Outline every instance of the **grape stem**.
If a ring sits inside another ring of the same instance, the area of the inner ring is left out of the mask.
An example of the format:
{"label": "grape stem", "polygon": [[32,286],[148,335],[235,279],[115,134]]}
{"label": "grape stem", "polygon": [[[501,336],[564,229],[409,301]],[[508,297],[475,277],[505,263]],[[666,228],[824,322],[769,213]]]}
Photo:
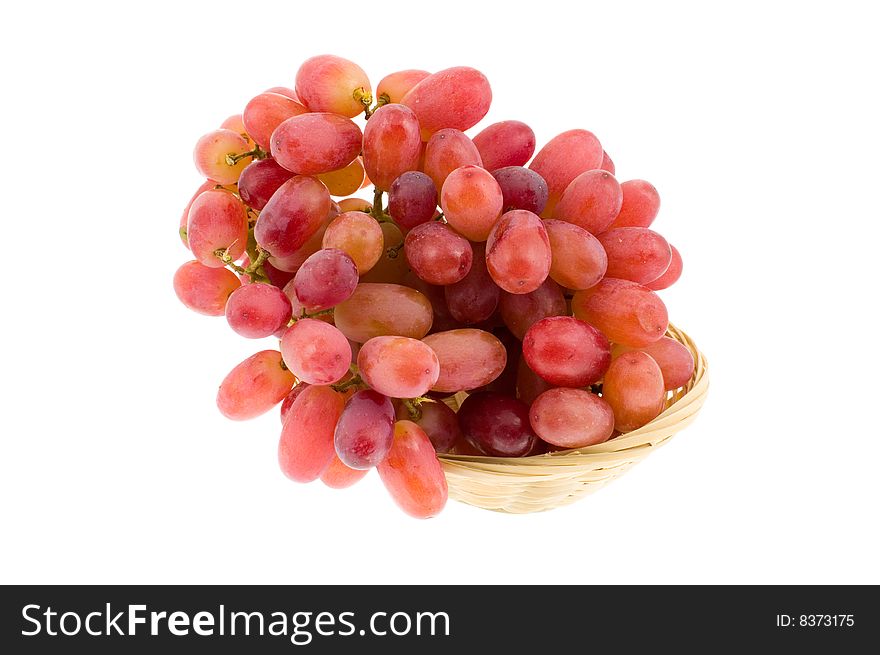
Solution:
{"label": "grape stem", "polygon": [[226,155],[225,160],[226,164],[230,166],[236,165],[239,161],[248,157],[252,157],[258,159],[262,159],[266,158],[267,154],[259,145],[255,145],[254,149],[246,152],[235,154],[230,153]]}
{"label": "grape stem", "polygon": [[333,315],[335,309],[331,308],[312,313],[307,313],[305,309],[303,309],[301,315],[297,317],[292,317],[288,323],[288,327],[292,326],[299,320],[306,318],[315,318],[326,315]]}
{"label": "grape stem", "polygon": [[371,211],[371,215],[377,220],[381,222],[384,216],[382,205],[383,203],[383,191],[376,187],[374,187],[374,194],[373,205]]}
{"label": "grape stem", "polygon": [[214,255],[220,259],[225,265],[238,274],[249,276],[252,282],[257,283],[269,283],[268,275],[266,275],[262,265],[271,254],[257,246],[257,257],[252,264],[245,268],[235,263],[233,259],[229,253],[229,249],[218,249],[214,251]]}
{"label": "grape stem", "polygon": [[390,103],[390,97],[386,93],[382,93],[378,98],[375,106],[371,108],[367,105],[364,112],[365,116],[365,119],[369,119],[379,108],[385,105]]}
{"label": "grape stem", "polygon": [[404,244],[402,241],[399,245],[387,248],[386,254],[389,259],[396,259],[399,255],[399,251],[404,248]]}
{"label": "grape stem", "polygon": [[340,383],[335,385],[330,385],[335,391],[340,392],[347,390],[347,389],[357,385],[362,385],[363,381],[359,374],[357,374],[345,382]]}
{"label": "grape stem", "polygon": [[436,402],[435,400],[426,396],[420,396],[420,397],[409,399],[403,399],[402,401],[408,412],[412,420],[415,421],[421,420],[422,416],[421,404],[428,402]]}
{"label": "grape stem", "polygon": [[353,92],[353,97],[355,101],[360,103],[364,108],[365,117],[368,119],[371,115],[370,106],[373,99],[372,94],[366,91],[364,87],[358,87]]}

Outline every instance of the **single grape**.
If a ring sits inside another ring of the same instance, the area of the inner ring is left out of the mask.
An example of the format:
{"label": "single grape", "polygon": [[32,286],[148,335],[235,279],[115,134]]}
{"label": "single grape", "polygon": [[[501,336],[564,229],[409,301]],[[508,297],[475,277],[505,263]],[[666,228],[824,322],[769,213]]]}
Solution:
{"label": "single grape", "polygon": [[343,396],[328,386],[308,386],[295,400],[283,425],[278,448],[279,463],[283,473],[289,478],[298,482],[310,482],[318,478],[331,464],[335,455],[334,442],[334,429],[344,407]]}
{"label": "single grape", "polygon": [[440,373],[440,364],[437,356],[429,346],[422,342],[412,338],[396,336],[378,336],[364,343],[358,355],[358,367],[361,375],[365,382],[378,392],[387,396],[399,398],[415,398],[423,395],[434,386]]}
{"label": "single grape", "polygon": [[608,262],[607,273],[609,277],[628,280],[642,284],[655,280],[666,271],[672,261],[672,253],[668,242],[659,234],[647,228],[626,227],[612,229],[599,235],[599,240],[607,254]]}
{"label": "single grape", "polygon": [[294,278],[294,291],[299,301],[310,313],[331,308],[348,299],[353,293],[358,284],[358,273],[356,264],[348,254],[339,249],[322,249],[309,257],[298,270]]}
{"label": "single grape", "polygon": [[446,225],[439,222],[429,222],[417,226],[408,233],[404,242],[404,251],[406,259],[414,273],[430,284],[439,285],[453,284],[466,276],[472,265],[473,251],[469,242]]}
{"label": "single grape", "polygon": [[535,156],[528,167],[541,175],[548,185],[549,191],[548,202],[543,214],[551,217],[555,205],[572,180],[583,172],[600,168],[603,158],[603,149],[595,135],[588,131],[579,129],[564,132],[551,139]]}
{"label": "single grape", "polygon": [[330,211],[331,202],[329,194],[325,186],[315,178],[303,176],[295,176],[283,184],[273,195],[260,213],[253,232],[257,242],[277,258],[283,259],[291,256],[308,241],[326,219]]}
{"label": "single grape", "polygon": [[576,225],[593,234],[599,234],[609,228],[620,209],[623,196],[620,185],[611,173],[603,170],[589,170],[579,175],[566,187],[553,211],[553,217]]}
{"label": "single grape", "polygon": [[[666,390],[673,390],[681,387],[688,383],[693,375],[695,366],[694,358],[691,352],[681,343],[669,337],[665,336],[660,339],[648,345],[637,349],[650,355],[660,367]],[[620,344],[614,344],[611,357],[615,358],[634,349]]]}
{"label": "single grape", "polygon": [[376,283],[400,284],[404,277],[410,270],[405,256],[402,251],[404,240],[403,234],[398,226],[390,222],[384,222],[380,225],[383,235],[383,254],[375,265],[361,277],[361,282]]}
{"label": "single grape", "polygon": [[417,424],[429,438],[437,453],[449,453],[457,441],[463,439],[456,414],[449,406],[442,402],[423,402],[417,406],[414,416],[402,402],[397,409],[397,420],[410,420]]}
{"label": "single grape", "polygon": [[340,417],[335,430],[334,442],[337,455],[344,464],[352,468],[362,470],[372,468],[384,459],[391,447],[393,439],[393,427],[395,420],[395,410],[389,398],[371,389],[356,392],[348,401]]}
{"label": "single grape", "polygon": [[495,380],[504,370],[507,360],[507,353],[501,341],[489,332],[473,328],[464,328],[435,333],[424,337],[423,342],[434,352],[439,363],[439,375],[430,388],[434,391],[453,392],[476,389]]}
{"label": "single grape", "polygon": [[610,341],[636,347],[645,346],[661,338],[666,332],[668,325],[668,316],[666,308],[661,299],[651,290],[634,282],[612,278],[605,278],[597,285],[589,289],[576,292],[572,300],[572,309],[575,316],[598,328]]}
{"label": "single grape", "polygon": [[213,189],[216,185],[213,181],[207,180],[199,186],[188,202],[183,211],[179,224],[179,236],[184,246],[189,250],[189,246],[187,236],[187,226],[190,208],[197,197],[205,191]]}
{"label": "single grape", "polygon": [[549,275],[552,259],[549,239],[541,219],[533,213],[525,210],[513,210],[504,214],[492,230],[486,245],[486,259],[489,272],[496,284],[507,292],[517,294],[529,293],[540,287]]}
{"label": "single grape", "polygon": [[461,167],[469,165],[482,166],[483,164],[479,152],[471,139],[459,130],[447,128],[438,131],[432,135],[425,146],[424,163],[424,171],[433,181],[436,189],[442,189],[444,182],[451,172]]}
{"label": "single grape", "polygon": [[306,318],[299,320],[285,332],[281,340],[281,350],[284,362],[297,378],[312,385],[326,385],[336,383],[348,373],[351,361],[351,348],[345,336],[334,326],[319,320]]}
{"label": "single grape", "polygon": [[189,261],[178,268],[174,275],[173,284],[176,295],[186,307],[198,313],[210,316],[222,316],[225,311],[227,300],[233,292],[241,286],[241,282],[233,272],[225,268],[207,267],[197,261]]}
{"label": "single grape", "polygon": [[279,288],[269,284],[247,284],[235,290],[229,297],[225,311],[226,318],[233,331],[246,338],[262,338],[270,336],[287,325],[291,317],[292,308],[289,300]]}
{"label": "single grape", "polygon": [[431,305],[427,298],[416,290],[398,284],[368,283],[361,282],[350,298],[336,307],[334,311],[335,324],[347,338],[359,343],[364,343],[377,336],[394,335],[420,339],[426,335],[431,327],[433,315]]}
{"label": "single grape", "polygon": [[362,479],[369,471],[350,468],[343,463],[335,453],[329,465],[320,476],[321,481],[327,486],[334,489],[342,489],[350,487]]}
{"label": "single grape", "polygon": [[252,162],[244,169],[238,183],[239,194],[243,202],[256,211],[261,211],[275,192],[287,181],[293,177],[293,173],[280,166],[272,159],[268,158]]}
{"label": "single grape", "polygon": [[340,213],[343,213],[353,211],[358,211],[370,214],[373,205],[369,202],[363,199],[355,197],[341,199],[338,203],[340,209]]}
{"label": "single grape", "polygon": [[568,313],[565,298],[558,284],[548,277],[538,288],[528,294],[513,294],[505,292],[501,292],[499,303],[501,317],[507,327],[518,339],[522,340],[528,330],[535,322],[550,316],[559,316]]}
{"label": "single grape", "polygon": [[469,165],[457,169],[448,175],[441,190],[440,201],[446,220],[452,228],[470,240],[476,242],[485,241],[501,215],[503,200],[501,189],[494,177],[487,171],[477,166]]}
{"label": "single grape", "polygon": [[548,390],[554,388],[551,384],[542,378],[530,368],[522,355],[519,360],[517,372],[517,397],[527,405],[531,405],[535,399]]}
{"label": "single grape", "polygon": [[608,267],[608,258],[601,242],[590,233],[574,224],[559,220],[547,219],[544,222],[552,250],[552,261],[549,276],[562,286],[574,290],[590,288],[599,282],[604,276]]}
{"label": "single grape", "polygon": [[445,303],[451,315],[455,320],[465,324],[472,324],[481,322],[490,318],[497,308],[501,291],[494,282],[487,269],[484,244],[473,244],[473,261],[470,269],[464,278],[459,281],[445,287]]}
{"label": "single grape", "polygon": [[245,108],[242,116],[244,125],[248,133],[263,149],[268,151],[271,146],[271,137],[275,129],[283,122],[289,118],[309,112],[302,104],[286,96],[266,91],[249,101]]}
{"label": "single grape", "polygon": [[383,254],[383,234],[379,223],[371,216],[360,211],[353,211],[340,214],[329,224],[323,236],[322,244],[324,248],[338,249],[344,252],[354,261],[359,275],[366,273],[377,263]]}
{"label": "single grape", "polygon": [[327,187],[330,194],[337,197],[349,195],[359,190],[365,177],[364,167],[359,158],[355,158],[350,164],[338,170],[317,175],[318,179]]}
{"label": "single grape", "polygon": [[531,427],[541,439],[553,445],[564,448],[579,448],[603,442],[609,439],[614,430],[614,415],[610,405],[600,397],[582,389],[556,388],[547,391],[538,396],[531,405],[529,414]]}
{"label": "single grape", "polygon": [[212,181],[222,185],[232,184],[237,182],[244,168],[252,161],[252,157],[248,156],[236,159],[240,155],[251,151],[251,145],[240,134],[227,129],[219,129],[208,133],[200,138],[195,147],[193,156],[195,165],[200,174]]}
{"label": "single grape", "polygon": [[366,173],[377,189],[388,190],[395,179],[404,173],[417,168],[421,149],[421,140],[418,120],[412,110],[402,104],[380,106],[370,118],[364,131],[363,140],[363,154]]}
{"label": "single grape", "polygon": [[491,172],[502,190],[504,212],[516,209],[527,210],[540,215],[546,205],[548,197],[548,188],[546,183],[539,174],[527,168],[519,166],[509,166]]}
{"label": "single grape", "polygon": [[614,163],[610,157],[607,152],[603,151],[603,159],[601,169],[606,171],[614,175],[616,171]]}
{"label": "single grape", "polygon": [[416,518],[429,518],[438,514],[445,506],[448,496],[448,488],[445,475],[429,438],[419,426],[409,421],[398,421],[394,428],[394,438],[391,450],[385,460],[378,465],[377,469],[384,486],[389,492],[395,502],[405,513]]}
{"label": "single grape", "polygon": [[313,175],[335,171],[349,165],[361,153],[363,137],[360,128],[348,118],[329,113],[309,113],[293,117],[280,124],[271,136],[271,152],[276,161],[285,168],[300,175]]}
{"label": "single grape", "polygon": [[296,398],[301,394],[303,390],[309,386],[306,382],[298,382],[285,397],[280,406],[280,417],[282,426]]}
{"label": "single grape", "polygon": [[208,190],[199,195],[192,203],[188,217],[187,236],[189,246],[197,260],[205,266],[216,268],[224,267],[224,262],[215,254],[216,250],[226,251],[233,260],[239,259],[245,251],[248,237],[248,222],[246,208],[238,197],[226,190]]}
{"label": "single grape", "polygon": [[567,316],[559,316],[545,318],[531,326],[523,339],[523,354],[530,368],[554,386],[582,387],[592,384],[601,379],[611,360],[610,344],[603,334],[593,326],[579,319]]}
{"label": "single grape", "polygon": [[633,351],[622,354],[613,360],[604,377],[602,395],[613,411],[615,422],[614,428],[621,432],[628,432],[643,426],[655,418],[662,412],[666,397],[662,373],[659,366],[649,354],[639,351]]}
{"label": "single grape", "polygon": [[399,176],[391,185],[388,195],[388,212],[394,221],[401,227],[407,230],[412,229],[418,225],[431,221],[434,216],[437,205],[437,188],[429,176],[419,171],[408,171]]}
{"label": "single grape", "polygon": [[[294,252],[286,257],[271,257],[268,263],[284,273],[291,279],[307,259],[322,249],[324,236],[331,222],[336,218],[337,214],[332,210],[317,229],[306,241],[303,245]],[[267,275],[270,269],[266,269]]]}
{"label": "single grape", "polygon": [[492,171],[506,167],[520,167],[525,165],[534,153],[536,145],[535,135],[532,129],[524,123],[514,120],[508,120],[489,125],[473,138],[473,142],[476,146],[482,159],[482,165],[488,170]]}
{"label": "single grape", "polygon": [[522,457],[533,448],[536,437],[531,428],[529,421],[529,409],[525,404],[513,398],[490,392],[480,392],[467,396],[457,414],[463,435],[482,451],[491,456],[510,457]]}
{"label": "single grape", "polygon": [[671,254],[671,261],[665,272],[658,278],[649,282],[645,283],[646,288],[656,291],[666,289],[676,282],[680,278],[683,267],[683,262],[680,253],[674,246],[670,244]]}
{"label": "single grape", "polygon": [[308,59],[301,65],[296,75],[295,92],[300,101],[312,112],[331,112],[349,118],[355,117],[364,111],[365,105],[361,98],[368,103],[372,100],[370,82],[365,72],[355,63],[334,55],[319,55]]}
{"label": "single grape", "polygon": [[426,71],[415,69],[408,69],[389,74],[382,79],[377,86],[376,91],[376,98],[381,99],[384,95],[389,103],[399,103],[409,90],[418,83],[430,75],[430,73]]}
{"label": "single grape", "polygon": [[492,98],[492,92],[488,81],[484,75],[475,69],[467,67],[454,67],[429,75],[412,87],[399,102],[411,108],[416,113],[421,129],[423,141],[427,141],[432,134],[443,128],[453,128],[464,131],[477,124],[487,114]]}
{"label": "single grape", "polygon": [[237,365],[224,379],[220,385],[216,400],[220,412],[226,417],[233,420],[248,420],[264,414],[284,399],[296,381],[293,373],[285,366],[280,352],[273,350],[264,350],[249,357]]}
{"label": "single grape", "polygon": [[659,212],[660,202],[660,197],[655,187],[646,181],[642,180],[631,180],[621,183],[622,201],[619,212],[610,227],[614,228],[623,227],[650,227]]}

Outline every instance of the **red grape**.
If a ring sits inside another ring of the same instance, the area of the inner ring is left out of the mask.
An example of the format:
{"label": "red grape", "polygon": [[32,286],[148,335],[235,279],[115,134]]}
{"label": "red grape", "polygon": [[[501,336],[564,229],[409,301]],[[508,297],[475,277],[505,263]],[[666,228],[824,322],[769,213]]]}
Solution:
{"label": "red grape", "polygon": [[[637,349],[650,355],[660,367],[666,390],[673,390],[683,386],[689,382],[693,374],[695,366],[693,355],[684,345],[669,337],[664,337],[648,345]],[[634,349],[620,344],[615,344],[612,350],[612,354],[615,358],[621,354]]]}
{"label": "red grape", "polygon": [[581,129],[575,129],[561,133],[549,141],[535,156],[529,167],[543,177],[549,187],[549,197],[545,213],[551,216],[554,206],[573,179],[585,171],[599,169],[603,159],[603,149],[598,139],[591,132]]}
{"label": "red grape", "polygon": [[655,280],[645,283],[646,288],[656,291],[666,289],[676,282],[680,278],[683,267],[683,262],[680,253],[674,246],[670,244],[671,254],[671,261],[665,272]]}
{"label": "red grape", "polygon": [[285,332],[281,340],[281,350],[285,364],[299,379],[313,385],[326,385],[336,383],[348,373],[351,361],[351,348],[345,336],[334,326],[319,320],[306,318],[299,320]]}
{"label": "red grape", "polygon": [[269,92],[265,92],[250,100],[245,108],[242,116],[243,122],[248,134],[265,150],[269,150],[271,146],[271,135],[284,120],[309,112],[302,104],[290,98],[280,94]]}
{"label": "red grape", "polygon": [[331,205],[330,196],[325,186],[315,178],[303,176],[296,176],[281,185],[262,210],[254,228],[254,235],[258,243],[275,257],[282,259],[294,255],[310,238],[327,218]]}
{"label": "red grape", "polygon": [[615,429],[621,432],[627,432],[643,426],[655,418],[662,412],[666,395],[662,373],[659,366],[651,356],[641,351],[626,352],[614,359],[605,375],[603,382],[603,397],[613,410],[615,421]]}
{"label": "red grape", "polygon": [[402,420],[409,420],[420,426],[429,438],[437,453],[449,453],[457,441],[463,438],[456,413],[449,406],[442,402],[423,402],[418,406],[417,417],[412,417],[406,406],[401,403],[397,411],[397,419]]}
{"label": "red grape", "polygon": [[536,214],[525,210],[513,210],[504,214],[492,230],[486,245],[486,259],[489,272],[497,285],[510,293],[529,293],[541,286],[548,276],[552,260],[550,243],[542,221]]}
{"label": "red grape", "polygon": [[227,185],[237,182],[243,170],[252,160],[251,156],[241,158],[236,161],[234,157],[251,151],[251,146],[242,135],[227,129],[217,129],[201,137],[196,144],[193,155],[196,169],[205,177],[221,185]]}
{"label": "red grape", "polygon": [[489,332],[472,328],[464,328],[435,333],[427,336],[423,340],[436,355],[439,363],[439,375],[430,388],[434,391],[451,392],[475,389],[491,382],[497,378],[505,368],[507,357],[506,351],[500,340]]}
{"label": "red grape", "polygon": [[532,129],[524,123],[514,120],[508,120],[489,125],[473,138],[473,142],[476,146],[482,159],[482,164],[487,170],[494,171],[501,168],[513,166],[520,167],[525,165],[534,153],[536,144],[535,135]]}
{"label": "red grape", "polygon": [[364,343],[358,355],[358,366],[362,379],[379,393],[396,398],[412,398],[421,396],[434,386],[440,373],[440,364],[437,356],[429,346],[413,338],[394,336],[378,336]]}
{"label": "red grape", "polygon": [[189,246],[198,261],[205,266],[217,268],[223,267],[224,263],[214,252],[218,250],[226,251],[233,260],[239,259],[245,251],[248,237],[248,222],[246,208],[238,197],[226,190],[210,190],[202,193],[192,203],[189,214],[187,228],[187,235]]}
{"label": "red grape", "polygon": [[350,118],[354,117],[364,111],[365,106],[356,96],[371,96],[371,86],[366,73],[355,63],[334,55],[319,55],[308,59],[302,64],[296,75],[295,92],[300,101],[312,112],[330,112]]}
{"label": "red grape", "polygon": [[478,242],[486,240],[501,214],[503,199],[501,188],[489,172],[477,166],[469,165],[455,170],[448,175],[441,190],[440,201],[446,220],[452,228],[470,240]]}
{"label": "red grape", "polygon": [[283,168],[272,159],[268,159],[254,161],[244,169],[238,183],[239,194],[243,202],[254,210],[261,211],[281,185],[293,177],[293,173]]}
{"label": "red grape", "polygon": [[593,234],[598,234],[607,229],[615,219],[620,209],[623,196],[620,186],[613,175],[603,170],[589,170],[579,175],[566,187],[553,211],[553,217],[579,226]]}
{"label": "red grape", "polygon": [[241,286],[241,282],[233,272],[225,268],[207,267],[197,261],[189,261],[178,268],[174,275],[173,284],[176,295],[186,307],[198,313],[210,316],[222,316],[225,311],[227,300],[233,292]]}
{"label": "red grape", "polygon": [[513,294],[502,292],[499,301],[499,307],[502,319],[507,327],[518,339],[522,340],[528,330],[535,322],[550,316],[559,316],[568,313],[565,298],[561,289],[552,279],[548,278],[535,290],[526,294]]}
{"label": "red grape", "polygon": [[596,287],[576,292],[571,304],[575,316],[597,327],[613,342],[636,347],[645,346],[661,338],[665,333],[668,326],[668,316],[666,308],[661,299],[651,290],[634,282],[612,278],[604,278]]}
{"label": "red grape", "polygon": [[330,387],[322,386],[308,386],[295,400],[283,425],[278,450],[279,463],[284,475],[297,482],[310,482],[318,478],[330,465],[335,455],[334,442],[334,429],[343,409],[344,403],[343,396]]}
{"label": "red grape", "polygon": [[398,284],[367,283],[361,282],[350,298],[335,308],[334,317],[336,325],[347,338],[360,343],[364,343],[374,337],[389,335],[403,336],[419,339],[425,336],[431,327],[433,314],[429,300],[416,290]]}
{"label": "red grape", "polygon": [[421,140],[418,120],[412,110],[402,104],[393,104],[380,107],[369,119],[363,135],[363,150],[365,171],[377,189],[388,190],[396,178],[406,172],[417,168],[421,149]]}
{"label": "red grape", "polygon": [[461,280],[466,276],[472,265],[473,251],[469,242],[446,225],[438,222],[428,222],[415,227],[407,234],[404,244],[404,251],[407,261],[415,274],[430,284],[441,285],[452,284]]}
{"label": "red grape", "polygon": [[280,352],[273,350],[264,350],[253,355],[238,364],[224,379],[219,388],[216,400],[220,412],[226,417],[233,420],[248,420],[263,414],[282,401],[289,392],[296,381],[293,373],[285,366]]}
{"label": "red grape", "polygon": [[388,212],[394,221],[401,227],[408,230],[432,220],[437,206],[437,188],[429,176],[419,171],[408,171],[397,178],[391,185],[388,196]]}
{"label": "red grape", "polygon": [[563,287],[575,290],[590,288],[596,284],[604,277],[608,264],[608,258],[602,244],[599,240],[587,231],[571,223],[547,218],[544,223],[552,250],[552,260],[549,276]]}
{"label": "red grape", "polygon": [[530,169],[518,166],[508,166],[492,172],[502,191],[504,212],[516,209],[527,210],[540,215],[546,205],[548,197],[548,188],[546,183],[540,175]]}
{"label": "red grape", "polygon": [[529,420],[529,409],[525,404],[516,399],[491,392],[480,392],[467,396],[457,414],[463,435],[481,450],[490,456],[519,457],[526,455],[534,446],[535,438]]}
{"label": "red grape", "polygon": [[395,410],[389,398],[371,389],[357,391],[348,401],[336,425],[334,441],[337,455],[346,466],[356,469],[368,469],[375,466],[384,459],[391,447],[393,439],[393,427],[395,420]]}
{"label": "red grape", "polygon": [[592,384],[600,380],[610,364],[611,356],[610,344],[603,334],[593,326],[576,318],[565,316],[544,318],[530,327],[523,340],[523,354],[530,368],[540,376],[550,383],[557,386],[580,387]]}
{"label": "red grape", "polygon": [[661,235],[647,228],[625,227],[608,230],[598,237],[607,255],[608,261],[607,274],[611,277],[645,284],[659,278],[670,266],[672,259],[672,252],[669,244]]}
{"label": "red grape", "polygon": [[230,295],[225,310],[227,321],[234,332],[246,338],[264,338],[272,335],[282,328],[286,326],[291,317],[292,308],[289,300],[280,289],[272,285],[258,283],[241,286]]}
{"label": "red grape", "polygon": [[659,212],[660,202],[659,194],[654,186],[643,180],[632,180],[621,183],[622,203],[618,214],[610,227],[650,227]]}
{"label": "red grape", "polygon": [[600,397],[582,389],[556,388],[547,391],[538,396],[531,405],[529,414],[531,427],[539,437],[550,444],[564,448],[580,448],[606,441],[614,431],[614,415],[610,405]]}
{"label": "red grape", "polygon": [[443,70],[428,76],[411,88],[399,102],[408,106],[416,113],[421,129],[423,141],[427,141],[432,134],[443,128],[454,128],[464,131],[477,124],[487,113],[493,97],[488,81],[484,75],[475,69],[461,66]]}
{"label": "red grape", "polygon": [[394,438],[391,450],[385,460],[378,465],[377,470],[384,485],[398,506],[409,515],[418,518],[429,518],[439,513],[445,505],[448,497],[448,488],[446,478],[429,438],[419,426],[409,421],[398,421],[394,428]]}
{"label": "red grape", "polygon": [[445,287],[445,303],[451,316],[457,321],[467,324],[479,323],[488,319],[494,314],[499,302],[500,290],[491,277],[487,268],[485,256],[485,246],[481,244],[473,244],[473,261],[471,267],[466,276],[459,281]]}
{"label": "red grape", "polygon": [[479,152],[471,139],[458,129],[446,128],[434,133],[426,144],[424,159],[424,171],[432,180],[437,189],[442,189],[444,182],[451,172],[463,166],[470,165],[483,166]]}
{"label": "red grape", "polygon": [[331,308],[348,299],[353,293],[358,284],[358,272],[356,264],[348,254],[339,249],[322,249],[309,257],[298,270],[294,278],[294,291],[301,304],[310,312],[314,312]]}
{"label": "red grape", "polygon": [[281,123],[273,133],[271,139],[271,154],[282,167],[301,175],[312,175],[334,171],[350,164],[361,153],[363,138],[360,128],[350,120],[336,114],[326,113],[308,113],[290,118]]}

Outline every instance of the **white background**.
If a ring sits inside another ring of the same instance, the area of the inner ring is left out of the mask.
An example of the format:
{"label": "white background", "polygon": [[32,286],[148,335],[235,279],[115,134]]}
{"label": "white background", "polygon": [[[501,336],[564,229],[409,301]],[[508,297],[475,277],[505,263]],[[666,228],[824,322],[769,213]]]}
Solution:
{"label": "white background", "polygon": [[[877,507],[880,418],[877,300],[880,140],[877,72],[880,50],[868,3],[691,3],[455,2],[335,2],[16,3],[4,9],[2,92],[5,284],[0,298],[2,438],[0,463],[0,582],[191,583],[732,583],[880,583]],[[190,161],[193,142],[268,86],[292,84],[300,61],[326,51],[356,60],[376,82],[391,70],[472,65],[488,75],[496,98],[485,123],[514,118],[530,123],[541,142],[574,126],[594,130],[614,159],[620,180],[641,176],[658,186],[663,205],[655,227],[683,252],[686,273],[676,287],[664,293],[672,320],[693,335],[711,362],[712,389],[697,422],[621,479],[573,506],[538,515],[508,516],[451,503],[440,517],[423,523],[407,518],[390,503],[375,473],[347,492],[291,483],[277,470],[276,447],[280,426],[276,412],[249,423],[228,423],[214,408],[215,388],[233,364],[273,342],[254,343],[233,335],[223,320],[198,316],[181,307],[170,288],[173,271],[188,258],[176,235],[180,212],[200,180]]]}

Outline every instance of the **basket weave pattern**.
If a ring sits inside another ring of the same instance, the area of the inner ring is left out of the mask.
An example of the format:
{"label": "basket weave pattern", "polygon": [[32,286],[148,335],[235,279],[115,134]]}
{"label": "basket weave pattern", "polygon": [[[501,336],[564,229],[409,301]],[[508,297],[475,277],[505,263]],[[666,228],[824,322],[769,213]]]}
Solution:
{"label": "basket weave pattern", "polygon": [[[578,449],[520,458],[483,457],[455,455],[441,455],[440,460],[447,478],[450,497],[462,502],[486,509],[511,513],[526,513],[542,511],[569,504],[595,491],[621,475],[693,421],[704,402],[708,391],[708,365],[705,358],[688,335],[670,324],[667,335],[687,346],[695,358],[695,371],[688,384],[669,394],[665,410],[654,420],[640,428],[603,443]],[[447,401],[455,410],[466,395],[459,394]]]}

